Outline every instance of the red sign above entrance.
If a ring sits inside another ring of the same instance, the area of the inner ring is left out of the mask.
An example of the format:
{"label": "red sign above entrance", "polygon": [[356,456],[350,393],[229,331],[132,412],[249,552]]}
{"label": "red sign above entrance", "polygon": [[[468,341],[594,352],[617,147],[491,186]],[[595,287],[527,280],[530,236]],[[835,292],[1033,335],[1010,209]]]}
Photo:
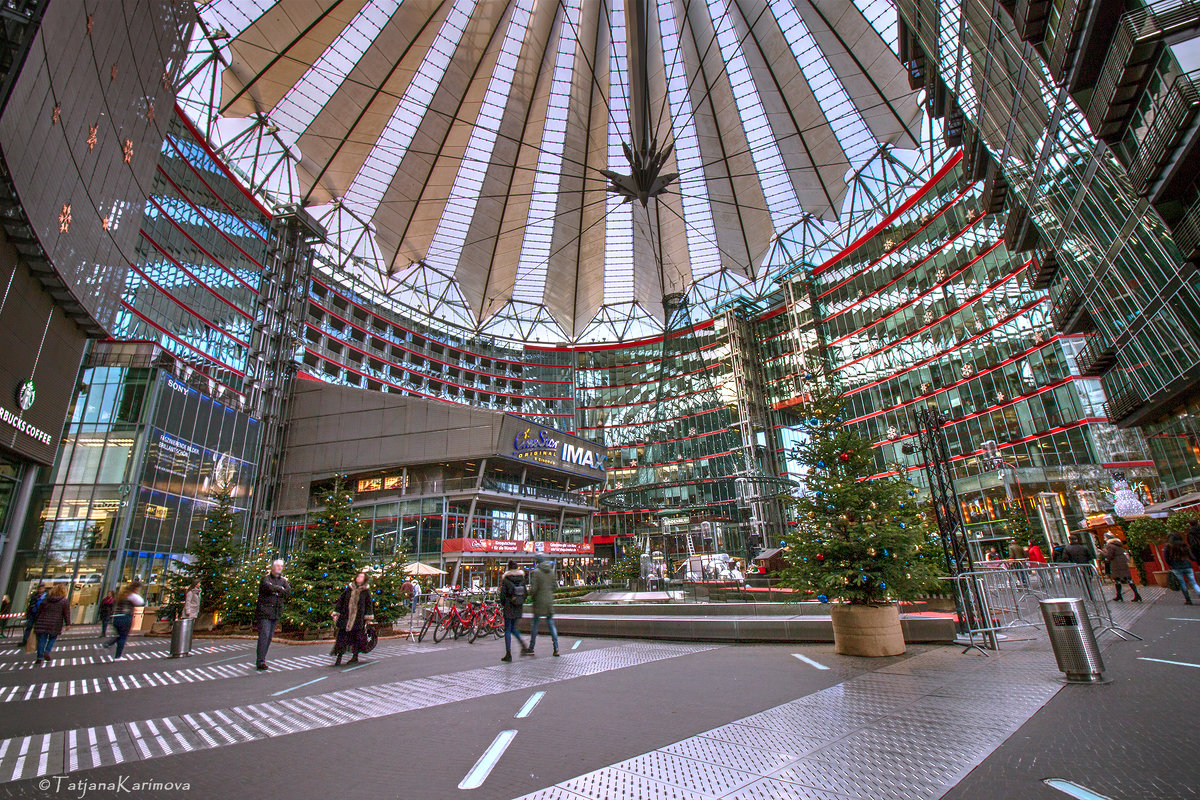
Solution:
{"label": "red sign above entrance", "polygon": [[591,542],[583,543],[540,541],[499,540],[472,538],[454,538],[442,540],[442,553],[460,552],[464,553],[501,554],[590,555],[594,553],[594,547]]}

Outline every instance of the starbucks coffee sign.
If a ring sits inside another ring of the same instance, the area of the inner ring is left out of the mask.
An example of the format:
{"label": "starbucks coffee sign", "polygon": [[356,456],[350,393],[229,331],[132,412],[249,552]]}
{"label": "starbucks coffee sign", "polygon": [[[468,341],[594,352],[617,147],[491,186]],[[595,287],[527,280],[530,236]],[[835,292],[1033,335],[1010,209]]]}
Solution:
{"label": "starbucks coffee sign", "polygon": [[[33,425],[7,409],[0,407],[0,422],[6,424],[44,444],[49,445],[52,440],[51,434]],[[21,414],[29,410],[35,402],[36,396],[36,387],[33,381],[29,379],[20,384],[15,393],[15,398]]]}

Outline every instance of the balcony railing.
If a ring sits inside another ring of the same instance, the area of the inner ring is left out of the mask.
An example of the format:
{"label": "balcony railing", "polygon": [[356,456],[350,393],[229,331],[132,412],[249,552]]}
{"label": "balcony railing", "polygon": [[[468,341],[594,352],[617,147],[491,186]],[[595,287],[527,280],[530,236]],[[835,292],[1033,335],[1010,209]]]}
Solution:
{"label": "balcony railing", "polygon": [[1153,194],[1159,177],[1173,158],[1191,127],[1200,107],[1200,69],[1178,77],[1161,101],[1155,104],[1152,123],[1141,141],[1133,161],[1129,166],[1129,174],[1138,193],[1144,196]]}
{"label": "balcony railing", "polygon": [[1073,62],[1075,53],[1079,45],[1079,41],[1089,4],[1087,0],[1064,0],[1054,37],[1054,44],[1049,56],[1049,66],[1052,77],[1060,86],[1066,81],[1070,66]]}
{"label": "balcony railing", "polygon": [[1027,271],[1027,277],[1030,287],[1034,289],[1044,289],[1049,287],[1058,273],[1059,266],[1056,254],[1052,249],[1037,254]]}
{"label": "balcony railing", "polygon": [[1130,11],[1121,16],[1086,114],[1089,126],[1094,133],[1111,144],[1119,139],[1138,103],[1147,73],[1157,61],[1168,35],[1200,27],[1200,0],[1170,0]]}
{"label": "balcony railing", "polygon": [[1144,404],[1144,399],[1133,387],[1124,387],[1109,394],[1109,399],[1104,406],[1105,412],[1110,422],[1115,424],[1132,414]]}
{"label": "balcony railing", "polygon": [[1050,3],[1049,0],[1016,0],[1012,13],[1018,34],[1023,40],[1035,44],[1043,42]]}
{"label": "balcony railing", "polygon": [[1098,377],[1110,369],[1116,362],[1116,350],[1112,343],[1102,334],[1097,333],[1090,336],[1078,355],[1076,361],[1081,374],[1090,377]]}
{"label": "balcony railing", "polygon": [[1080,333],[1091,329],[1092,325],[1091,320],[1086,311],[1083,294],[1078,290],[1072,287],[1065,287],[1054,300],[1051,313],[1052,322],[1057,330],[1063,333]]}
{"label": "balcony railing", "polygon": [[1200,260],[1200,193],[1185,210],[1181,219],[1173,231],[1176,243],[1184,255],[1185,259],[1196,261]]}

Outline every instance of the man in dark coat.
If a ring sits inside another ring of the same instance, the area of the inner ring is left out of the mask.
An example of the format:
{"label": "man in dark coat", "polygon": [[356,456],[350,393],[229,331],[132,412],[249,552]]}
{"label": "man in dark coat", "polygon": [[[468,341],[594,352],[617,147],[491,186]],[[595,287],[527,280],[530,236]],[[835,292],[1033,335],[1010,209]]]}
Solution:
{"label": "man in dark coat", "polygon": [[1200,522],[1193,520],[1188,529],[1185,538],[1193,561],[1200,562]]}
{"label": "man in dark coat", "polygon": [[526,575],[519,569],[516,560],[508,560],[507,571],[503,574],[499,591],[499,601],[505,621],[505,644],[506,652],[501,661],[511,662],[511,637],[515,637],[520,645],[522,655],[527,655],[531,652],[526,646],[517,629],[517,622],[521,618],[527,591]]}
{"label": "man in dark coat", "polygon": [[284,602],[291,592],[289,582],[282,577],[283,561],[277,559],[272,564],[270,570],[260,581],[259,592],[256,610],[256,623],[258,630],[258,638],[256,664],[258,670],[267,670],[266,655],[282,611]]}
{"label": "man in dark coat", "polygon": [[51,651],[57,638],[69,624],[70,607],[68,602],[66,588],[61,584],[56,584],[52,590],[43,598],[37,610],[34,631],[37,636],[37,654],[36,663],[40,665],[49,660]]}
{"label": "man in dark coat", "polygon": [[1090,549],[1083,543],[1079,534],[1070,534],[1069,541],[1062,554],[1062,560],[1065,562],[1079,564],[1088,564],[1093,562],[1093,557]]}
{"label": "man in dark coat", "polygon": [[39,584],[31,594],[25,611],[26,619],[24,630],[21,642],[21,647],[24,648],[33,629],[38,609],[47,594],[47,590],[45,584]]}

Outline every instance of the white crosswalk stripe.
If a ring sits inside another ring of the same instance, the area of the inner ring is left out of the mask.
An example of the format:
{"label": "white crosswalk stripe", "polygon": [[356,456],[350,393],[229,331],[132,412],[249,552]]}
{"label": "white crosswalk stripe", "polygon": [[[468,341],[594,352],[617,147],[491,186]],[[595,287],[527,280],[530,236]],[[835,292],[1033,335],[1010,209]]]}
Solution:
{"label": "white crosswalk stripe", "polygon": [[[571,654],[561,659],[473,669],[454,673],[307,696],[276,700],[170,718],[161,718],[103,726],[104,736],[110,746],[91,750],[89,764],[76,763],[74,769],[94,768],[133,759],[147,759],[314,730],[521,689],[529,688],[714,649],[712,645],[642,643],[618,645]],[[100,727],[45,734],[38,747],[48,758],[31,762],[25,758],[32,738],[0,740],[0,783],[72,771],[69,742],[100,739]],[[180,737],[171,736],[167,719],[177,720]]]}

